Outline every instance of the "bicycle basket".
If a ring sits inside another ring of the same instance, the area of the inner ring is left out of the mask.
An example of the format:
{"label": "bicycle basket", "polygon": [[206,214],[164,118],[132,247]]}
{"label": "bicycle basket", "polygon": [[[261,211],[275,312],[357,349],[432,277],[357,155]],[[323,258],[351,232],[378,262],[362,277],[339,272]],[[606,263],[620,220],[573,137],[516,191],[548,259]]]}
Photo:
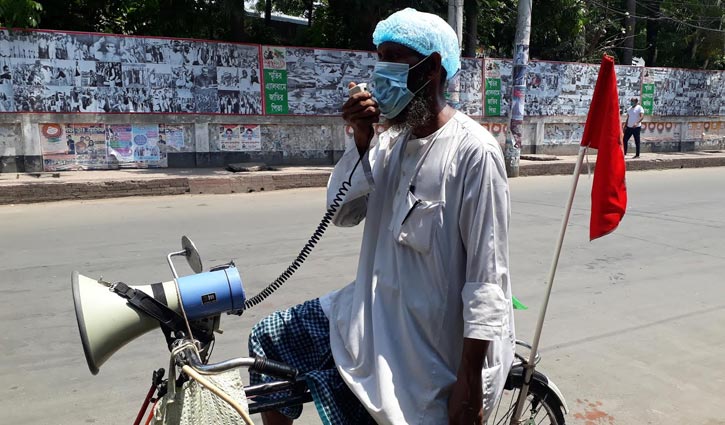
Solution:
{"label": "bicycle basket", "polygon": [[[183,384],[182,388],[178,389],[173,397],[169,394],[165,395],[157,404],[154,414],[154,425],[245,425],[244,421],[239,414],[230,405],[194,380],[191,379]],[[205,376],[221,390],[227,394],[243,407],[248,413],[248,405],[240,375],[238,370],[232,370],[222,373]]]}

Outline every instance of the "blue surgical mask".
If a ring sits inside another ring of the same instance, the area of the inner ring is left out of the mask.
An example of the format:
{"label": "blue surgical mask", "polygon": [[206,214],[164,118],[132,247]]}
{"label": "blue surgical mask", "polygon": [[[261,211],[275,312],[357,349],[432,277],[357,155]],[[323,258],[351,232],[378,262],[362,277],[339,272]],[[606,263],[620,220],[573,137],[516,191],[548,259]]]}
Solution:
{"label": "blue surgical mask", "polygon": [[429,80],[415,92],[411,92],[407,87],[407,83],[409,71],[417,66],[428,58],[425,58],[412,67],[408,64],[389,62],[377,62],[372,75],[372,94],[380,109],[382,116],[387,119],[392,119],[399,115],[412,100],[430,81]]}

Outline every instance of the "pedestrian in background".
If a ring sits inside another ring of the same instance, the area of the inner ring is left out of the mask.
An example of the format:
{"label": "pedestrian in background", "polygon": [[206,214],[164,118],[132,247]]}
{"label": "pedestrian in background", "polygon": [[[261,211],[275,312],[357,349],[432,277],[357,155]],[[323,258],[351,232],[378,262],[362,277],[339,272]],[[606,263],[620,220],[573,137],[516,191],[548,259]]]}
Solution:
{"label": "pedestrian in background", "polygon": [[630,101],[630,108],[627,109],[627,119],[623,127],[624,137],[623,135],[624,154],[627,155],[628,145],[628,141],[632,135],[634,137],[636,152],[634,158],[639,158],[640,154],[640,138],[641,124],[644,117],[644,110],[641,105],[638,104],[638,99],[633,97]]}

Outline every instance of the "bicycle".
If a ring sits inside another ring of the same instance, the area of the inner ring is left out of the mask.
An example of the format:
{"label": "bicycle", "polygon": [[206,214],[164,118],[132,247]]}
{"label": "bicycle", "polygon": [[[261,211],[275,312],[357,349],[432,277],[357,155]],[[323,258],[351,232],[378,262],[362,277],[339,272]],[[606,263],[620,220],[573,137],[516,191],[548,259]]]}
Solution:
{"label": "bicycle", "polygon": [[[216,363],[208,363],[214,341],[214,333],[219,327],[221,313],[240,314],[248,307],[238,272],[233,263],[213,267],[209,272],[203,272],[199,254],[192,242],[184,236],[181,251],[168,254],[167,258],[175,281],[140,287],[131,287],[121,282],[111,283],[102,279],[94,280],[73,272],[72,285],[79,330],[89,368],[94,375],[102,363],[127,342],[160,325],[172,354],[171,366],[179,366],[183,370],[177,375],[172,369],[169,374],[173,390],[190,379],[197,381],[227,402],[250,424],[249,415],[310,403],[313,399],[304,376],[291,366],[265,358],[239,357]],[[524,415],[519,423],[528,425],[539,424],[564,425],[568,408],[561,392],[555,384],[540,372],[535,370],[529,389]],[[204,377],[245,367],[279,380],[263,384],[243,387],[246,409],[229,398]],[[510,423],[523,381],[528,358],[517,351],[503,391],[487,423],[498,425]],[[147,415],[148,406],[166,397],[170,381],[163,378],[165,371],[159,368],[153,374],[152,383],[134,423],[140,425],[146,416],[145,424],[152,423],[155,408]],[[184,255],[195,274],[178,278],[171,257]],[[516,341],[517,348],[532,348],[524,342]],[[90,324],[93,319],[108,322]],[[535,364],[541,360],[537,354]],[[118,338],[114,333],[124,334]]]}

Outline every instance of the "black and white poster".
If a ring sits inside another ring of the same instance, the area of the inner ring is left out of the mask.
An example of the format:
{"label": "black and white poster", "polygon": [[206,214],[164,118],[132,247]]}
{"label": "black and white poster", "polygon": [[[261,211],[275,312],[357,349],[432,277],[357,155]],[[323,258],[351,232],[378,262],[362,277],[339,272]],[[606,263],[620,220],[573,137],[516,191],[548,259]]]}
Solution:
{"label": "black and white poster", "polygon": [[123,63],[134,64],[142,64],[146,62],[146,52],[145,39],[138,37],[121,37],[119,41],[120,43],[121,60]]}
{"label": "black and white poster", "polygon": [[0,83],[0,112],[16,112],[14,95],[13,88],[12,84],[8,83]]}
{"label": "black and white poster", "polygon": [[315,50],[307,48],[287,48],[285,57],[287,73],[288,105],[289,114],[308,115],[313,115],[316,111],[315,100],[316,84]]}
{"label": "black and white poster", "polygon": [[149,88],[153,89],[166,88],[175,88],[175,80],[171,65],[165,64],[145,64],[146,76]]}
{"label": "black and white poster", "polygon": [[71,92],[71,108],[73,112],[90,113],[99,112],[98,105],[98,96],[97,89],[93,87],[75,87]]}
{"label": "black and white poster", "polygon": [[122,70],[122,86],[128,88],[145,88],[149,86],[146,71],[147,73],[146,64],[128,64],[124,63],[121,68]]}
{"label": "black and white poster", "polygon": [[2,29],[0,32],[0,59],[3,59],[13,57],[11,50],[12,45],[12,41],[8,30]]}
{"label": "black and white poster", "polygon": [[218,85],[217,80],[217,71],[215,66],[192,66],[193,83],[193,87],[200,89],[204,89],[217,88]]}
{"label": "black and white poster", "polygon": [[631,98],[635,97],[639,99],[641,105],[641,96],[642,74],[643,68],[641,67],[620,65],[615,65],[615,71],[617,78],[618,94],[620,106],[620,113],[624,114],[626,110],[630,106],[629,102]]}
{"label": "black and white poster", "polygon": [[170,44],[168,40],[156,39],[146,39],[144,44],[145,58],[145,63],[150,64],[168,64],[171,62],[168,61]]}
{"label": "black and white poster", "polygon": [[342,105],[347,98],[347,88],[343,89],[343,52],[335,50],[315,49],[315,64],[316,90],[315,94],[316,106],[316,113],[319,115],[339,115],[341,110]]}
{"label": "black and white poster", "polygon": [[202,113],[219,113],[218,90],[215,88],[200,88],[196,87],[192,89],[192,93],[195,103],[195,111]]}
{"label": "black and white poster", "polygon": [[[262,103],[259,46],[186,40],[175,40],[95,34],[68,34],[61,32],[0,32],[0,85],[7,85],[0,92],[0,107],[3,111],[52,112],[120,112],[218,113],[223,110],[233,114],[262,114]],[[223,92],[224,99],[217,97],[219,91]]]}
{"label": "black and white poster", "polygon": [[93,81],[95,87],[103,88],[108,87],[122,87],[123,85],[121,66],[121,62],[96,62],[96,69]]}
{"label": "black and white poster", "polygon": [[168,88],[163,88],[159,89],[150,89],[150,98],[151,106],[150,104],[151,112],[158,113],[167,113],[174,112],[174,98],[175,90]]}
{"label": "black and white poster", "polygon": [[[723,101],[710,98],[710,88],[708,84],[710,72],[667,68],[646,68],[644,78],[655,83],[653,114],[657,115],[670,116],[696,116],[711,115],[711,102],[719,103]],[[711,94],[717,94],[716,90]]]}
{"label": "black and white poster", "polygon": [[708,87],[708,100],[709,98],[707,115],[725,115],[725,72],[709,72],[707,83]]}
{"label": "black and white poster", "polygon": [[178,89],[174,91],[175,95],[173,99],[172,108],[172,112],[179,113],[190,113],[195,112],[195,105],[193,93],[190,89]]}
{"label": "black and white poster", "polygon": [[448,95],[451,106],[470,116],[483,116],[483,63],[481,59],[467,58],[463,58],[461,62],[461,69],[458,74],[449,86],[455,89],[449,91]]}
{"label": "black and white poster", "polygon": [[240,114],[240,96],[239,91],[233,90],[219,90],[217,95],[219,100],[219,112],[223,114]]}

